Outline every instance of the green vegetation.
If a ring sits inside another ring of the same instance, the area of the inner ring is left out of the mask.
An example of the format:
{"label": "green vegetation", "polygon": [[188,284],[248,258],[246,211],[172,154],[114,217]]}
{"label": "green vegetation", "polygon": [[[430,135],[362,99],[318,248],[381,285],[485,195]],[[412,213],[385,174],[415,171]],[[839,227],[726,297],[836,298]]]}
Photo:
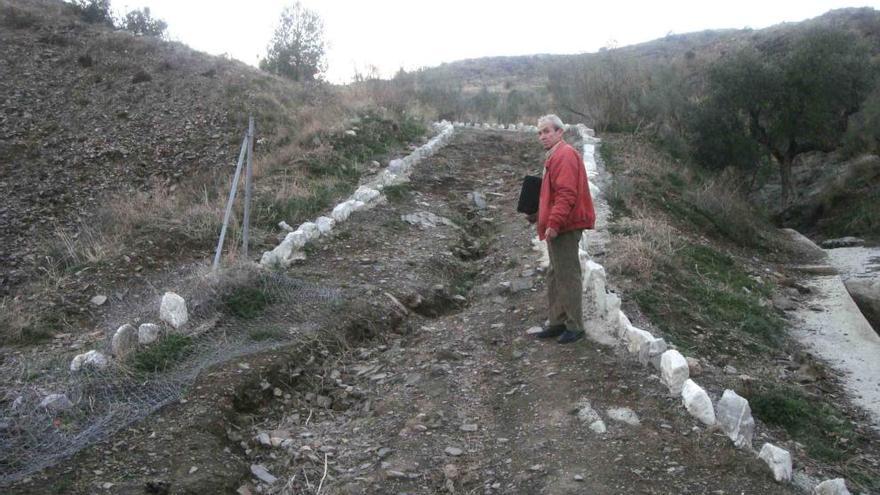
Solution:
{"label": "green vegetation", "polygon": [[233,289],[230,293],[223,296],[221,300],[225,308],[228,313],[243,319],[252,319],[260,315],[274,300],[273,296],[265,290],[261,288],[252,286],[240,286]]}
{"label": "green vegetation", "polygon": [[295,81],[314,81],[326,70],[325,49],[323,21],[317,13],[305,7],[299,1],[284,8],[269,45],[266,57],[260,60],[259,65],[261,69],[286,77]]}
{"label": "green vegetation", "polygon": [[281,326],[274,326],[262,327],[251,329],[248,334],[248,338],[252,341],[259,342],[273,340],[281,340],[289,336],[288,334]]}
{"label": "green vegetation", "polygon": [[400,203],[409,197],[411,193],[411,188],[407,183],[387,186],[381,190],[388,200],[393,203]]}
{"label": "green vegetation", "polygon": [[133,355],[133,365],[134,369],[144,372],[161,372],[172,367],[177,363],[184,359],[192,350],[194,343],[191,337],[178,334],[169,334],[164,337],[154,344],[138,352]]}
{"label": "green vegetation", "polygon": [[763,390],[750,392],[747,396],[753,412],[759,419],[769,424],[780,426],[795,440],[802,443],[806,446],[808,454],[817,459],[834,462],[844,459],[851,448],[856,436],[852,425],[841,412],[826,403],[807,396],[800,388],[792,386],[781,386],[773,385]]}
{"label": "green vegetation", "polygon": [[[738,266],[733,259],[709,246],[688,245],[681,249],[665,264],[661,264],[651,281],[634,292],[633,296],[643,312],[679,345],[687,349],[711,345],[711,350],[721,353],[738,353],[738,346],[743,346],[750,351],[769,351],[778,344],[783,334],[783,322],[771,309],[760,302],[769,295],[770,288],[752,278]],[[703,342],[701,336],[712,335],[709,342]]]}

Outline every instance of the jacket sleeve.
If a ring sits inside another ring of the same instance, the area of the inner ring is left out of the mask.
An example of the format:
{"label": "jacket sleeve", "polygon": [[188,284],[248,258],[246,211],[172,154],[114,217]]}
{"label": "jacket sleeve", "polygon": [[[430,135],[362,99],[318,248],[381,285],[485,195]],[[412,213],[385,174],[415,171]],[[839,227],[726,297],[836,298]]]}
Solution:
{"label": "jacket sleeve", "polygon": [[554,203],[551,210],[547,227],[558,231],[565,222],[574,206],[577,198],[577,167],[579,166],[577,157],[570,153],[565,153],[560,159],[559,163],[549,171],[551,175],[551,184],[555,191],[554,198]]}

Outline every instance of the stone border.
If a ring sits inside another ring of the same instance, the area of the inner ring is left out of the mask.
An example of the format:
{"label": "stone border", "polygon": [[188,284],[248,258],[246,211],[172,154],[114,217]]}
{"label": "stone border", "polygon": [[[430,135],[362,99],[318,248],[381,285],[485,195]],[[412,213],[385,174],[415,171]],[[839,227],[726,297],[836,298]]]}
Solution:
{"label": "stone border", "polygon": [[[385,187],[408,182],[411,168],[423,159],[431,156],[450,141],[454,132],[454,125],[444,120],[433,125],[437,134],[427,142],[402,159],[392,159],[387,167],[370,180],[360,185],[348,199],[336,205],[328,216],[320,216],[313,222],[305,222],[292,232],[288,233],[280,244],[272,250],[264,252],[259,264],[266,267],[282,266],[287,267],[296,259],[302,256],[302,251],[305,246],[321,237],[329,234],[337,224],[345,221],[354,212],[374,206],[384,198],[382,191]],[[287,227],[286,222],[282,222],[282,228]]]}
{"label": "stone border", "polygon": [[[747,450],[766,462],[777,482],[790,482],[792,478],[792,461],[790,452],[767,442],[758,453],[752,447],[755,424],[748,401],[729,389],[724,390],[722,397],[714,404],[705,389],[690,378],[690,363],[697,360],[684,357],[678,350],[670,349],[665,340],[635,326],[620,308],[621,301],[618,295],[606,290],[607,275],[603,266],[593,261],[588,254],[586,238],[582,238],[579,248],[579,258],[583,275],[583,291],[586,304],[594,318],[587,327],[593,329],[589,336],[597,342],[608,345],[621,344],[645,366],[649,365],[660,372],[661,380],[668,388],[671,396],[680,397],[685,410],[704,425],[712,429],[719,429],[727,435],[737,448]],[[590,184],[590,192],[597,203],[605,201],[602,191],[592,182],[600,176],[594,154],[597,146],[601,141],[592,130],[582,124],[566,125],[566,130],[576,130],[583,143],[581,151]],[[521,124],[489,124],[455,122],[453,126],[468,129],[521,132],[537,132],[537,127]],[[824,493],[832,484],[836,495],[850,494],[841,478],[822,482],[813,489],[815,493]],[[540,264],[545,267],[549,265],[546,244],[536,237],[532,239],[533,248],[540,253]]]}

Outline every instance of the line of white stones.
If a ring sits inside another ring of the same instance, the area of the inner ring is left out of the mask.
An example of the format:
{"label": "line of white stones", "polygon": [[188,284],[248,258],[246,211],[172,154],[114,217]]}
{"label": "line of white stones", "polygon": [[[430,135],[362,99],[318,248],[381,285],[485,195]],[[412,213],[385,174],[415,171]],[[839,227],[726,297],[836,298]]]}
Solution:
{"label": "line of white stones", "polygon": [[[583,277],[584,300],[594,319],[588,327],[592,338],[600,343],[612,345],[618,342],[626,346],[628,352],[636,356],[642,365],[650,365],[660,371],[661,380],[668,388],[671,396],[680,397],[687,412],[708,427],[721,429],[737,447],[755,453],[752,447],[755,424],[748,401],[728,388],[715,405],[704,388],[691,379],[689,361],[678,350],[670,349],[665,340],[635,326],[620,308],[621,302],[619,296],[606,290],[606,273],[604,267],[591,259],[587,251],[587,240],[583,237],[578,251]],[[599,173],[595,157],[596,145],[600,143],[593,130],[582,124],[566,125],[566,130],[576,130],[583,144],[582,154],[594,202],[605,202],[601,190],[592,182],[598,179]],[[792,460],[789,451],[766,442],[757,454],[770,467],[776,482],[790,482],[792,478]],[[523,124],[455,123],[454,127],[517,132],[537,132],[537,127]],[[813,489],[816,494],[837,495],[849,495],[844,479],[838,478],[820,483]],[[536,236],[532,241],[533,245],[541,254],[540,263],[546,267],[549,263],[546,247]]]}
{"label": "line of white stones", "polygon": [[[363,184],[346,200],[336,205],[330,214],[302,224],[295,230],[287,234],[282,242],[272,250],[263,253],[260,263],[264,267],[279,266],[289,266],[291,262],[299,256],[306,245],[330,233],[337,224],[346,221],[353,212],[374,206],[384,198],[382,191],[385,187],[404,183],[408,181],[412,167],[423,159],[431,156],[450,141],[454,132],[454,126],[446,120],[433,124],[436,134],[429,141],[401,159],[391,160],[387,167],[370,180]],[[286,225],[285,221],[278,225]]]}

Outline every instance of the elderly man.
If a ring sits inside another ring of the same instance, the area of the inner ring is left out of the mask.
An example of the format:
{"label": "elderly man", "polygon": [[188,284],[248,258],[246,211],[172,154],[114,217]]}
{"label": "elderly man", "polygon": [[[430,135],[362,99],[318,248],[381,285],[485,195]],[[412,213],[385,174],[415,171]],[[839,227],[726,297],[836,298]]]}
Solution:
{"label": "elderly man", "polygon": [[547,242],[550,264],[547,276],[549,311],[549,327],[537,334],[538,338],[557,338],[560,344],[569,344],[584,337],[582,306],[582,277],[578,254],[579,243],[584,229],[593,229],[595,225],[595,214],[585,167],[582,158],[575,149],[563,140],[564,125],[557,115],[547,115],[538,120],[538,138],[546,151],[543,180],[541,186],[538,213],[528,217],[530,222],[537,222],[537,231],[540,239]]}

